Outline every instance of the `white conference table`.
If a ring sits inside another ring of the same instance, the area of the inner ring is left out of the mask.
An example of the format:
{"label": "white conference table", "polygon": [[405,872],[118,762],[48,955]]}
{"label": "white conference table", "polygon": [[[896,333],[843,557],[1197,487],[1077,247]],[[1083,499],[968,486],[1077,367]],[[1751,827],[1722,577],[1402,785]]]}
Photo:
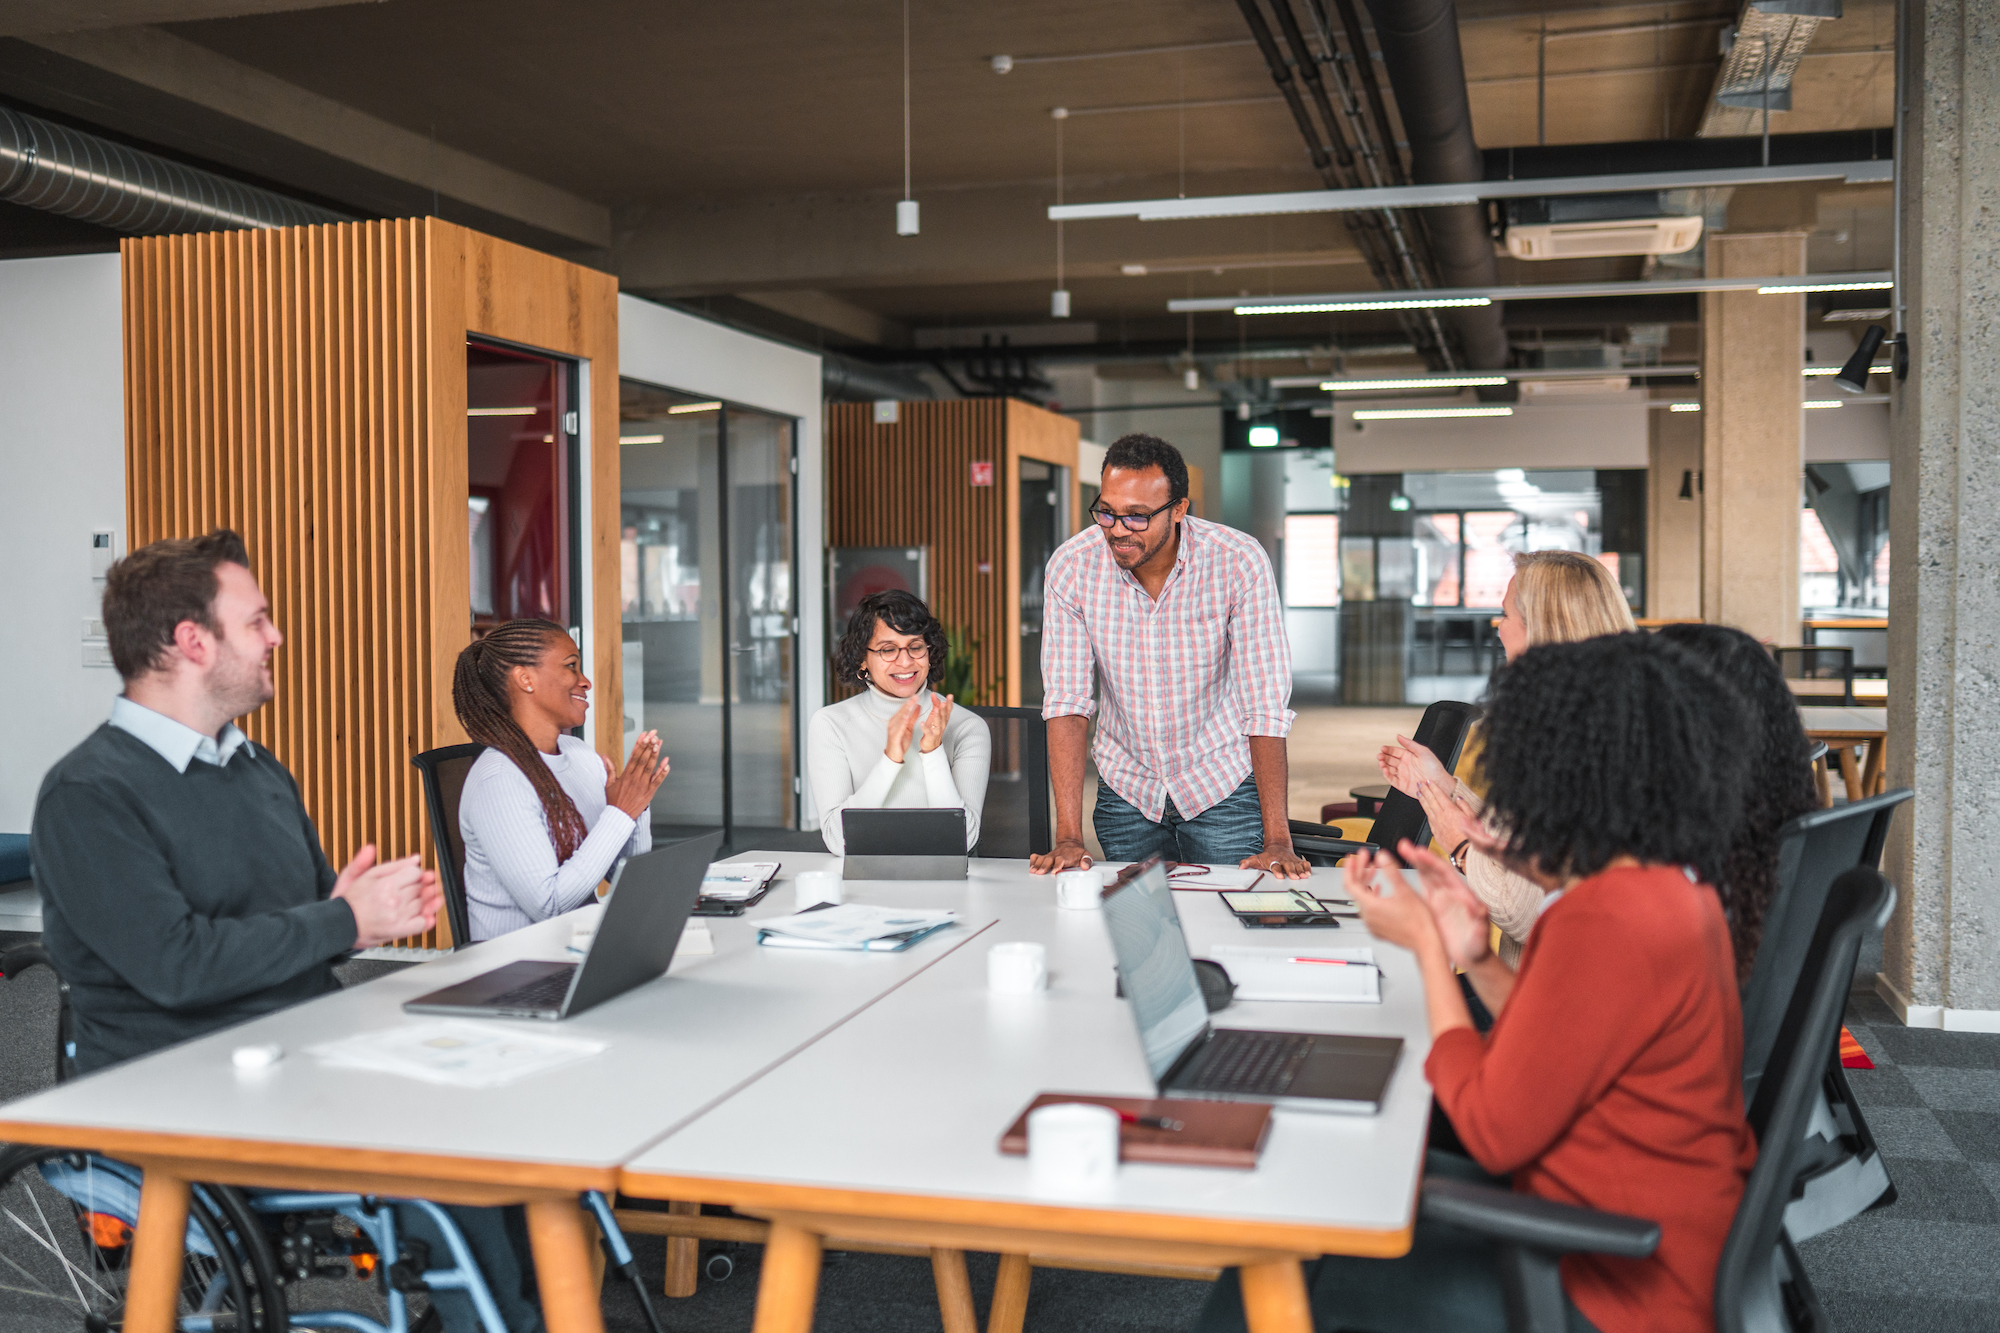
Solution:
{"label": "white conference table", "polygon": [[[975,861],[969,885],[851,884],[849,899],[893,905],[952,902],[973,918],[998,917],[1000,924],[637,1156],[620,1175],[625,1195],[727,1204],[772,1222],[762,1267],[757,1333],[808,1333],[824,1238],[983,1251],[1007,1255],[989,1329],[1019,1329],[1031,1254],[1112,1262],[1241,1266],[1252,1333],[1302,1333],[1310,1324],[1298,1261],[1324,1253],[1395,1257],[1409,1247],[1431,1102],[1422,1067],[1430,1043],[1415,960],[1392,946],[1375,950],[1384,972],[1380,1005],[1238,1002],[1216,1017],[1221,1025],[1400,1036],[1406,1043],[1380,1115],[1355,1117],[1280,1111],[1255,1170],[1126,1164],[1109,1196],[1083,1199],[1036,1193],[1024,1158],[1000,1154],[999,1135],[1043,1091],[1153,1096],[1127,1003],[1115,996],[1111,952],[1100,912],[1058,909],[1049,879],[1028,876],[1024,862]],[[1371,943],[1357,921],[1339,930],[1246,930],[1211,892],[1179,892],[1175,899],[1195,956],[1223,943],[1296,947]],[[1049,949],[1051,988],[1040,995],[998,995],[986,989],[985,948],[1001,940],[1038,940]],[[1337,871],[1318,871],[1321,892],[1337,895]],[[811,868],[817,857],[790,855],[787,870]]]}
{"label": "white conference table", "polygon": [[[505,937],[71,1082],[0,1107],[0,1140],[99,1151],[146,1169],[124,1327],[131,1333],[169,1333],[179,1281],[189,1182],[370,1193],[461,1204],[525,1204],[550,1333],[599,1333],[602,1327],[579,1191],[616,1189],[618,1168],[654,1141],[716,1106],[895,988],[983,936],[995,918],[968,913],[962,926],[895,955],[770,951],[754,944],[755,919],[791,911],[793,892],[784,887],[743,918],[709,918],[715,953],[676,957],[667,975],[560,1025],[520,1021],[515,1027],[604,1042],[605,1052],[492,1090],[450,1087],[322,1064],[301,1048],[348,1035],[425,1020],[402,1013],[403,1001],[519,958],[564,959],[576,923],[603,909],[591,906]],[[230,1057],[239,1046],[267,1043],[282,1046],[285,1056],[269,1070],[239,1074]]]}

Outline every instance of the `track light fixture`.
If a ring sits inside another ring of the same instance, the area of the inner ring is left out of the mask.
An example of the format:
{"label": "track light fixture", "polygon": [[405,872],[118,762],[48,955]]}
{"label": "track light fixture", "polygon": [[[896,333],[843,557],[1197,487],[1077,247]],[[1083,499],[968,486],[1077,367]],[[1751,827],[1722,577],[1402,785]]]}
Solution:
{"label": "track light fixture", "polygon": [[[1873,359],[1887,338],[1886,331],[1879,325],[1870,325],[1863,333],[1855,352],[1844,364],[1832,381],[1835,386],[1851,394],[1865,393],[1868,388],[1868,379],[1873,370]],[[1902,341],[1900,337],[1894,340],[1897,354],[1894,364],[1900,379],[1903,364]]]}

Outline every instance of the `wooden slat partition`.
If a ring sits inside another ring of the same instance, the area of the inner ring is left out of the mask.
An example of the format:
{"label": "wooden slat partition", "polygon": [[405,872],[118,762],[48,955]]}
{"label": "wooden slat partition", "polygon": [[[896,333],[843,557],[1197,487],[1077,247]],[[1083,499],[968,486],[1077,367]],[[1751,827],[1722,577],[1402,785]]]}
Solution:
{"label": "wooden slat partition", "polygon": [[[948,626],[965,628],[976,642],[974,688],[966,703],[1012,705],[1019,704],[1019,461],[1027,456],[1070,468],[1072,525],[1078,524],[1077,423],[1019,400],[978,399],[900,403],[896,423],[876,424],[873,404],[829,404],[826,410],[827,539],[830,546],[928,546],[930,599],[934,613]],[[973,462],[993,464],[994,485],[971,486]],[[854,693],[851,683],[833,682],[836,698]]]}
{"label": "wooden slat partition", "polygon": [[[230,526],[242,534],[286,642],[274,655],[275,701],[244,720],[245,731],[290,768],[336,867],[370,841],[388,857],[420,850],[435,864],[413,753],[462,740],[449,699],[450,666],[470,634],[466,485],[465,340],[473,332],[589,360],[593,450],[590,456],[592,599],[598,698],[618,699],[616,283],[608,277],[432,219],[131,239],[123,242],[128,523],[133,545]],[[616,707],[597,710],[599,746],[616,750]]]}

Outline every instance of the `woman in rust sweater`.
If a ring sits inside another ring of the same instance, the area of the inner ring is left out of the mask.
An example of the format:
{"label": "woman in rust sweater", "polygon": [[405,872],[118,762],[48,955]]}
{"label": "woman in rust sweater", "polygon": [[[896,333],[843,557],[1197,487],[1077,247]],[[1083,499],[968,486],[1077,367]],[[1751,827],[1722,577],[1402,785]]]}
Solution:
{"label": "woman in rust sweater", "polygon": [[[1534,649],[1497,674],[1486,719],[1487,804],[1505,838],[1487,838],[1487,852],[1549,891],[1515,972],[1491,953],[1483,904],[1441,858],[1405,842],[1399,852],[1420,873],[1425,896],[1409,891],[1388,861],[1348,860],[1346,884],[1376,939],[1413,950],[1420,966],[1433,1042],[1425,1071],[1473,1161],[1432,1153],[1427,1170],[1511,1178],[1515,1190],[1559,1202],[1650,1218],[1663,1228],[1659,1249],[1644,1261],[1574,1255],[1561,1265],[1573,1328],[1691,1333],[1712,1329],[1714,1272],[1756,1150],[1741,1104],[1741,1018],[1729,929],[1712,883],[1730,839],[1717,814],[1742,808],[1748,761],[1728,738],[1749,728],[1737,696],[1684,651],[1640,633]],[[1504,1330],[1504,1301],[1486,1242],[1468,1233],[1419,1221],[1411,1254],[1393,1261],[1328,1257],[1313,1278],[1314,1321],[1323,1328]],[[1486,1038],[1475,1033],[1453,967],[1464,968],[1497,1020]]]}

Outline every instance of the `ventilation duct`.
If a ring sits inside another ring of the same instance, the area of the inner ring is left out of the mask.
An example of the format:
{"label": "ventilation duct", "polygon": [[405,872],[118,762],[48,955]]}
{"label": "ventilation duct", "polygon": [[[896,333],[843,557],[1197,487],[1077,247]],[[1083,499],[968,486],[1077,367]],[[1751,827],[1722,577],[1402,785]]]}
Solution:
{"label": "ventilation duct", "polygon": [[0,108],[0,199],[132,234],[157,234],[325,224],[352,220],[342,215],[6,108]]}

